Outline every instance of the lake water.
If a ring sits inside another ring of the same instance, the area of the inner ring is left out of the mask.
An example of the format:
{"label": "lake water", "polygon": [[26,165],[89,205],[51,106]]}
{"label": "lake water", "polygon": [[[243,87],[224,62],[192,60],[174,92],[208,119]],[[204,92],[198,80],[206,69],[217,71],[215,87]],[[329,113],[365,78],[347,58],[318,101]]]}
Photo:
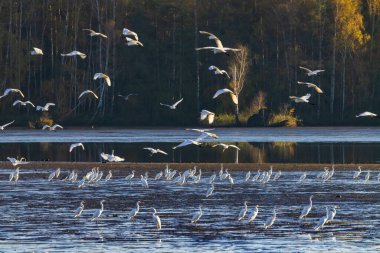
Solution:
{"label": "lake water", "polygon": [[[100,161],[99,153],[115,150],[115,154],[126,158],[127,162],[212,162],[269,163],[380,163],[380,128],[369,127],[365,128],[269,128],[217,129],[213,132],[219,135],[220,139],[206,139],[203,147],[190,146],[175,150],[171,149],[185,139],[194,139],[200,135],[196,132],[179,129],[136,129],[120,130],[116,129],[94,130],[67,130],[52,132],[37,130],[15,131],[11,130],[0,133],[0,153],[4,161],[7,156],[22,156],[33,161]],[[237,145],[241,150],[228,149],[223,153],[221,148],[212,148],[213,143],[222,142]],[[144,147],[150,147],[159,148],[167,152],[169,156],[157,155],[150,157],[148,151],[143,150]],[[85,151],[78,149],[72,152],[68,152],[70,143],[83,142],[85,146]]]}

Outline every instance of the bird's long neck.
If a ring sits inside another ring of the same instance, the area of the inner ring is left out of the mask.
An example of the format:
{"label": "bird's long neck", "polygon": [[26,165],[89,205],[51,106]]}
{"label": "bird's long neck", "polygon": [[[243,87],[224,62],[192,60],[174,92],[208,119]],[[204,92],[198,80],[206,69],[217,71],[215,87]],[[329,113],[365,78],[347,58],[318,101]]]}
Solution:
{"label": "bird's long neck", "polygon": [[101,211],[105,210],[104,209],[104,206],[102,201],[101,203]]}
{"label": "bird's long neck", "polygon": [[139,203],[136,204],[137,210],[139,210]]}

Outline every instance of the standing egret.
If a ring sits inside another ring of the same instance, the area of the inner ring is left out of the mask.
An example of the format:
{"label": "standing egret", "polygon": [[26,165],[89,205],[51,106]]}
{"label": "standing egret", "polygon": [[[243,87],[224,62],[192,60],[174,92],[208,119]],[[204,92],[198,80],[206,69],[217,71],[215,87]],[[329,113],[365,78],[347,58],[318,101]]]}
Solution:
{"label": "standing egret", "polygon": [[329,210],[327,217],[326,224],[330,222],[331,223],[335,217],[336,213],[336,208],[338,208],[334,206],[330,209],[332,210]]}
{"label": "standing egret", "polygon": [[282,171],[278,171],[275,175],[273,179],[273,181],[275,181],[279,179],[282,173],[280,172]]}
{"label": "standing egret", "polygon": [[209,181],[210,184],[213,183],[216,177],[216,173],[215,172],[210,176]]}
{"label": "standing egret", "polygon": [[360,175],[362,171],[361,168],[361,166],[358,166],[358,171],[355,172],[353,176],[353,179],[357,179]]}
{"label": "standing egret", "polygon": [[100,79],[104,79],[108,86],[111,86],[111,80],[109,76],[103,73],[95,73],[93,79],[94,80]]}
{"label": "standing egret", "polygon": [[54,170],[53,172],[51,172],[48,178],[48,181],[50,181],[55,177],[56,173]]}
{"label": "standing egret", "polygon": [[4,131],[6,127],[14,123],[16,121],[14,120],[10,122],[0,126],[0,130]]}
{"label": "standing egret", "polygon": [[177,108],[178,104],[180,104],[183,100],[183,98],[182,98],[176,102],[172,105],[171,105],[160,103],[160,105],[168,107],[173,110],[175,110]]}
{"label": "standing egret", "polygon": [[240,212],[238,217],[238,221],[241,221],[245,216],[248,210],[247,203],[247,201],[244,202],[244,206],[243,208]]}
{"label": "standing egret", "polygon": [[98,221],[104,210],[104,205],[102,204],[106,201],[104,199],[100,201],[101,208],[97,210],[93,213],[93,215],[91,221],[97,220],[96,221],[96,222]]}
{"label": "standing egret", "polygon": [[207,191],[206,195],[206,199],[207,198],[211,196],[214,190],[214,184],[212,181],[211,186]]}
{"label": "standing egret", "polygon": [[323,227],[327,220],[328,216],[328,209],[326,206],[326,215],[320,218],[318,222],[314,228],[315,231],[317,231],[322,228],[323,228]]}
{"label": "standing egret", "polygon": [[313,195],[311,195],[309,199],[309,205],[305,206],[302,211],[300,217],[299,215],[299,219],[305,218],[309,213],[312,208],[312,201]]}
{"label": "standing egret", "polygon": [[213,73],[216,75],[223,75],[223,74],[227,76],[229,79],[230,77],[227,72],[227,71],[219,69],[218,67],[214,66],[210,66],[208,69],[215,72]]}
{"label": "standing egret", "polygon": [[148,183],[146,177],[145,179],[143,175],[141,175],[141,183],[144,188],[149,188]]}
{"label": "standing egret", "polygon": [[367,174],[366,174],[364,182],[367,183],[368,183],[368,182],[370,178],[370,171],[368,170]]}
{"label": "standing egret", "polygon": [[200,114],[200,119],[203,120],[207,119],[208,123],[208,124],[212,124],[214,121],[215,117],[215,113],[211,112],[207,110],[202,110]]}
{"label": "standing egret", "polygon": [[299,183],[303,182],[306,178],[307,177],[307,173],[305,171],[300,177],[298,181],[298,183]]}
{"label": "standing egret", "polygon": [[139,203],[140,205],[140,201],[137,201],[136,206],[136,208],[133,208],[129,214],[128,219],[129,220],[130,220],[135,217],[138,213],[140,208]]}
{"label": "standing egret", "polygon": [[75,51],[73,51],[69,53],[63,54],[65,53],[61,53],[61,56],[64,57],[68,56],[69,57],[78,56],[82,59],[84,59],[88,56],[87,55],[79,51],[73,50]]}
{"label": "standing egret", "polygon": [[191,223],[197,223],[202,216],[203,215],[202,206],[201,204],[199,207],[199,211],[194,212],[191,220]]}
{"label": "standing egret", "polygon": [[248,181],[250,179],[251,173],[252,172],[248,171],[245,176],[245,181]]}
{"label": "standing egret", "polygon": [[105,181],[109,181],[112,177],[112,172],[110,169],[105,179]]}
{"label": "standing egret", "polygon": [[76,218],[80,217],[84,209],[84,205],[85,201],[81,201],[80,204],[80,206],[76,209],[74,214],[74,218]]}
{"label": "standing egret", "polygon": [[59,177],[61,170],[60,168],[57,168],[55,172],[55,177],[58,178],[59,178]]}
{"label": "standing egret", "polygon": [[228,51],[240,51],[240,49],[230,48],[224,47],[220,39],[213,34],[210,33],[205,31],[199,31],[200,34],[207,35],[210,40],[214,40],[215,44],[216,42],[216,47],[209,46],[207,47],[196,48],[195,50],[199,51],[200,50],[212,50],[214,54],[221,53],[228,53]]}
{"label": "standing egret", "polygon": [[234,180],[231,175],[232,174],[228,174],[228,178],[230,183],[231,188],[232,188],[234,184]]}
{"label": "standing egret", "polygon": [[253,182],[257,181],[261,174],[261,170],[259,169],[256,174],[257,175],[253,176],[251,181]]}
{"label": "standing egret", "polygon": [[163,172],[162,171],[158,173],[155,175],[155,176],[154,180],[158,180],[163,176]]}
{"label": "standing egret", "polygon": [[213,97],[213,99],[217,98],[220,95],[225,93],[229,93],[231,98],[233,102],[233,103],[237,105],[238,103],[238,98],[234,92],[226,88],[218,90],[217,90]]}
{"label": "standing egret", "polygon": [[73,143],[75,144],[71,144],[70,147],[69,152],[72,152],[73,149],[78,147],[82,147],[82,150],[85,150],[84,145],[81,143]]}
{"label": "standing egret", "polygon": [[130,180],[134,178],[134,176],[135,170],[132,170],[131,174],[130,174],[124,179],[126,180]]}
{"label": "standing egret", "polygon": [[276,211],[274,207],[273,211],[272,216],[267,218],[266,222],[264,224],[264,229],[270,228],[274,223],[276,219],[276,214],[277,216]]}
{"label": "standing egret", "polygon": [[152,216],[153,218],[153,220],[157,229],[157,230],[161,230],[161,221],[159,216],[155,214],[157,213],[157,212],[155,208],[153,208],[153,212],[154,211]]}
{"label": "standing egret", "polygon": [[321,72],[323,72],[326,70],[318,70],[320,69],[316,70],[311,70],[305,67],[299,66],[299,68],[304,70],[306,71],[306,75],[308,76],[312,76],[317,75]]}
{"label": "standing egret", "polygon": [[255,209],[251,210],[250,214],[248,216],[247,224],[253,222],[256,217],[258,213],[259,209],[258,210],[259,205],[256,205]]}

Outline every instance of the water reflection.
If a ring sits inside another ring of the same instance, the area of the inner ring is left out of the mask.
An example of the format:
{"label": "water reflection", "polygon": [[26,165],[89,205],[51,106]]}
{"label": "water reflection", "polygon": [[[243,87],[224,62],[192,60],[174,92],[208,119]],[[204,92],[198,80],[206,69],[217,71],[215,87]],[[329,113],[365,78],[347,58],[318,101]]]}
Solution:
{"label": "water reflection", "polygon": [[[32,161],[84,161],[101,161],[99,154],[102,152],[110,152],[114,149],[116,154],[126,158],[126,162],[213,162],[236,163],[378,163],[380,151],[380,143],[306,143],[284,142],[268,142],[258,143],[238,142],[230,143],[238,146],[241,150],[229,149],[223,152],[221,149],[211,147],[213,143],[205,143],[201,147],[189,146],[182,149],[171,150],[178,143],[84,143],[86,150],[77,149],[70,153],[69,150],[70,143],[2,143],[0,146],[1,160],[5,160],[7,156],[23,156]],[[167,152],[169,156],[159,155],[149,156],[149,152],[142,148],[149,147],[159,148]]]}

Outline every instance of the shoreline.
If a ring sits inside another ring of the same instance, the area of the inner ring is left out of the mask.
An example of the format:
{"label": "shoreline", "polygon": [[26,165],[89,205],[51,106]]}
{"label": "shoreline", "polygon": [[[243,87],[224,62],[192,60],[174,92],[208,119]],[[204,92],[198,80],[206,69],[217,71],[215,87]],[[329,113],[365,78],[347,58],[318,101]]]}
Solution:
{"label": "shoreline", "polygon": [[[32,161],[28,164],[13,166],[10,162],[2,161],[0,164],[0,169],[9,169],[19,167],[22,169],[33,169],[37,170],[42,169],[51,169],[55,168],[70,169],[90,169],[94,167],[99,167],[99,169],[112,169],[127,170],[131,169],[161,170],[165,168],[167,164],[168,164],[170,169],[185,170],[196,166],[199,168],[209,170],[217,170],[221,168],[221,163],[128,163],[111,163],[89,162],[50,162]],[[276,170],[293,171],[303,171],[308,170],[310,171],[321,170],[325,167],[330,167],[333,165],[336,170],[355,169],[360,166],[364,169],[369,169],[380,170],[380,164],[326,164],[304,163],[241,163],[237,164],[233,163],[223,163],[223,167],[232,170],[248,170],[269,169],[272,165],[275,172]]]}

